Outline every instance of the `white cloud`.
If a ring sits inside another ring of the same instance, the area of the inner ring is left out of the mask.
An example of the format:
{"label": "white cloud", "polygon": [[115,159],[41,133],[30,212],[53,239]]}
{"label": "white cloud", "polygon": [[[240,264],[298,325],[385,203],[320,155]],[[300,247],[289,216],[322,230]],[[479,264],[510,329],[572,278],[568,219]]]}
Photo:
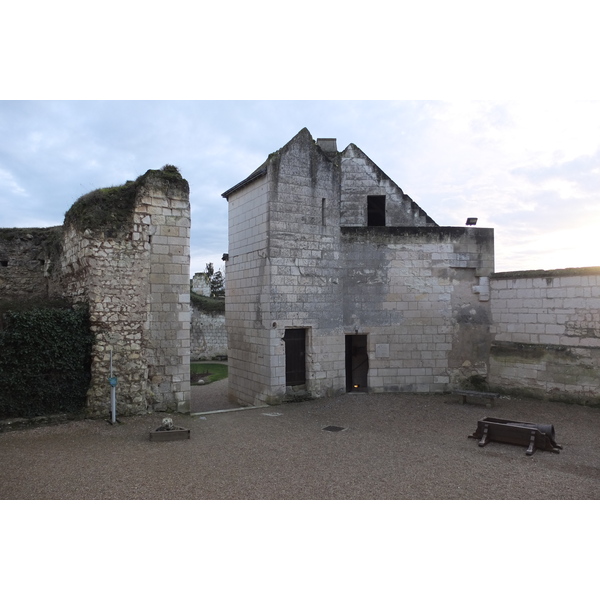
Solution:
{"label": "white cloud", "polygon": [[192,208],[192,255],[200,267],[227,252],[227,203],[220,194],[250,173],[306,125],[314,137],[337,137],[340,151],[353,141],[439,224],[463,226],[467,216],[479,217],[478,226],[496,228],[497,269],[504,270],[535,268],[564,261],[565,256],[579,257],[582,267],[594,259],[594,252],[576,253],[581,243],[576,231],[591,232],[587,224],[596,222],[600,177],[600,104],[596,102],[455,102],[421,101],[383,102],[318,101],[296,102],[0,102],[0,195],[2,226],[59,225],[65,212],[79,196],[95,188],[116,185],[167,163],[177,165],[190,184]]}
{"label": "white cloud", "polygon": [[12,174],[6,170],[0,168],[0,194],[7,193],[11,195],[27,197],[28,195],[25,189],[20,185]]}

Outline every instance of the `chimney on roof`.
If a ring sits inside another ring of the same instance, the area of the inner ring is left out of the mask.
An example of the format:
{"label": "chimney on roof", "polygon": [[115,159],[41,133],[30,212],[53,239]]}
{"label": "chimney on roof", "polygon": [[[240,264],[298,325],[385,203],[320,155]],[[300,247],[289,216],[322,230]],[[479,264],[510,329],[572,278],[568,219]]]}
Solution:
{"label": "chimney on roof", "polygon": [[318,138],[316,142],[320,147],[324,153],[329,154],[333,154],[337,153],[337,142],[336,138]]}

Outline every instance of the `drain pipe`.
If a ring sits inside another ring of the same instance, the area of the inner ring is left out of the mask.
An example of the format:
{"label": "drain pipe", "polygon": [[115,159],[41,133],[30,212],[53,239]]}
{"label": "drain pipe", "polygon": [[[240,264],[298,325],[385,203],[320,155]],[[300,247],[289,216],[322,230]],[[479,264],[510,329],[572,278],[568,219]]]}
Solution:
{"label": "drain pipe", "polygon": [[112,353],[112,349],[110,352],[110,376],[108,380],[111,387],[111,424],[114,425],[117,420],[116,417],[116,393],[117,377],[113,377]]}

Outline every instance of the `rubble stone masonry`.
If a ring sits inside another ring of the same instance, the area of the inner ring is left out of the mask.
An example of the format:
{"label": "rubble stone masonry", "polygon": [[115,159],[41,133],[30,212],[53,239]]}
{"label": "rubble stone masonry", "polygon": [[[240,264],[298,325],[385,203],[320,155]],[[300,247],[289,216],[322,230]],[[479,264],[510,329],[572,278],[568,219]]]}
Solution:
{"label": "rubble stone masonry", "polygon": [[[175,410],[185,412],[189,410],[190,308],[189,278],[190,244],[190,212],[188,184],[178,173],[150,170],[135,182],[128,182],[135,190],[132,206],[126,219],[112,223],[109,210],[106,219],[89,228],[67,214],[64,226],[58,229],[61,249],[53,254],[48,251],[49,244],[33,243],[40,235],[9,244],[21,258],[11,255],[5,243],[0,252],[4,266],[0,273],[0,291],[8,298],[19,297],[15,292],[35,294],[35,287],[43,298],[61,297],[89,304],[91,326],[96,339],[92,352],[92,379],[88,393],[88,412],[91,417],[110,414],[110,387],[108,383],[112,361],[112,374],[117,377],[117,414],[127,415],[156,410]],[[79,210],[96,211],[101,201],[95,199]]]}

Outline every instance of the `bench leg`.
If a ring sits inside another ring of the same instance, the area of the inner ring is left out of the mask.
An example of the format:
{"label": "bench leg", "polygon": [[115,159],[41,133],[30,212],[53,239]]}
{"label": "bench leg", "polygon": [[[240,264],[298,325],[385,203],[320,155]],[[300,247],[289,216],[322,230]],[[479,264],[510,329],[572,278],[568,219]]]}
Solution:
{"label": "bench leg", "polygon": [[489,424],[485,424],[483,434],[479,442],[479,447],[483,447],[490,441],[486,438],[488,437],[489,429]]}
{"label": "bench leg", "polygon": [[530,442],[527,450],[526,453],[527,456],[532,456],[535,451],[535,445],[536,433],[533,429],[530,433]]}

